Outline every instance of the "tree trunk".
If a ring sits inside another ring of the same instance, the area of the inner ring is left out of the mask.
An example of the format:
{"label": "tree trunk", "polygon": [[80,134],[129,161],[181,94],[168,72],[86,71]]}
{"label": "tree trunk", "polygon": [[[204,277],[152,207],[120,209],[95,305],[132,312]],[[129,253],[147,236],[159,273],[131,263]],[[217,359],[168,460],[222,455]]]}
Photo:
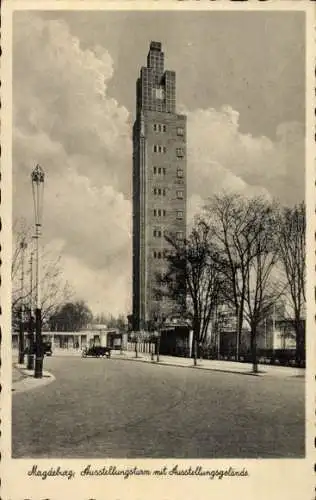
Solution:
{"label": "tree trunk", "polygon": [[257,352],[257,334],[256,329],[257,328],[253,327],[251,329],[251,347],[252,363],[253,365],[252,369],[253,373],[258,373],[258,369]]}
{"label": "tree trunk", "polygon": [[296,344],[296,350],[295,357],[296,365],[301,367],[305,357],[305,331],[303,322],[299,319],[295,321]]}
{"label": "tree trunk", "polygon": [[138,343],[136,339],[135,344],[135,357],[138,358]]}
{"label": "tree trunk", "polygon": [[243,305],[241,304],[237,309],[237,318],[236,345],[236,361],[239,361],[240,359],[241,336],[242,332],[243,314]]}
{"label": "tree trunk", "polygon": [[152,342],[149,344],[150,347],[151,361],[154,361],[154,350]]}
{"label": "tree trunk", "polygon": [[198,356],[200,360],[201,361],[202,361],[203,355],[203,353],[202,342],[199,342],[198,345]]}
{"label": "tree trunk", "polygon": [[159,355],[160,357],[160,336],[158,336],[157,341],[157,362],[161,361],[160,360]]}
{"label": "tree trunk", "polygon": [[197,337],[195,333],[194,334],[193,346],[194,354],[194,366],[197,366],[197,346],[198,348]]}
{"label": "tree trunk", "polygon": [[20,316],[19,335],[19,358],[18,360],[19,364],[24,364],[24,348],[25,350],[24,341],[24,329],[23,314],[23,310],[21,306]]}

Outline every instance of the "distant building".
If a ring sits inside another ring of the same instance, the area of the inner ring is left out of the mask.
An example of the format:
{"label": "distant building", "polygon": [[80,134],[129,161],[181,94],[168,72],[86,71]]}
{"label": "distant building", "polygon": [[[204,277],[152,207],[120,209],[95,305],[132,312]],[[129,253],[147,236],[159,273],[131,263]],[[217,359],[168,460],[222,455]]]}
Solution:
{"label": "distant building", "polygon": [[147,66],[141,68],[136,87],[136,118],[133,129],[133,319],[133,330],[138,331],[148,328],[148,323],[156,315],[167,317],[173,316],[176,304],[158,293],[160,286],[158,277],[166,270],[167,263],[166,258],[169,248],[164,236],[170,233],[180,240],[186,238],[186,200],[187,196],[186,183],[186,116],[176,112],[176,72],[164,69],[164,55],[160,42],[151,42],[147,59]]}
{"label": "distant building", "polygon": [[[119,332],[117,329],[109,328],[105,325],[90,325],[87,329],[78,331],[42,331],[42,338],[43,342],[51,341],[53,350],[58,349],[66,350],[69,349],[82,349],[94,345],[107,346],[113,348],[125,348],[127,341],[127,333]],[[12,337],[12,348],[18,348],[18,339],[19,337],[17,332],[13,332]],[[25,345],[28,345],[28,337],[26,332],[25,335]]]}

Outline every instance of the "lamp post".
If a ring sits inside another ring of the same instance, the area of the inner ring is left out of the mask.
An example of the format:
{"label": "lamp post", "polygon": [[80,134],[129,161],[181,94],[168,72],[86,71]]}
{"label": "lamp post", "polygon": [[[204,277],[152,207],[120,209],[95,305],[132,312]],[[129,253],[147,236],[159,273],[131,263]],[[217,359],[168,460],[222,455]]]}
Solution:
{"label": "lamp post", "polygon": [[36,258],[36,271],[35,275],[36,281],[36,296],[35,319],[35,365],[34,378],[42,378],[43,366],[42,331],[41,305],[40,282],[40,263],[39,240],[41,235],[42,217],[43,203],[44,181],[44,172],[40,166],[37,164],[31,175],[33,199],[34,203],[35,225],[35,234],[36,246],[35,250]]}
{"label": "lamp post", "polygon": [[34,370],[34,339],[33,330],[34,326],[33,309],[33,249],[30,256],[30,291],[29,312],[28,345],[28,355],[27,370]]}
{"label": "lamp post", "polygon": [[21,258],[21,302],[20,317],[19,340],[19,364],[24,364],[24,350],[25,346],[24,337],[25,315],[25,310],[24,281],[24,268],[25,252],[27,245],[24,239],[20,242]]}

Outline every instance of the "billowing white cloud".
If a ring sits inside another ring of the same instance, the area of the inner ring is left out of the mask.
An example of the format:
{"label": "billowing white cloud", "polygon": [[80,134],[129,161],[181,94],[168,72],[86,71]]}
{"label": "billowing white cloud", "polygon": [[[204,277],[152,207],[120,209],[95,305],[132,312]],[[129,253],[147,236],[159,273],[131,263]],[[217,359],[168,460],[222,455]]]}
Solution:
{"label": "billowing white cloud", "polygon": [[[131,278],[129,273],[122,273],[117,266],[106,266],[102,272],[96,270],[85,264],[85,262],[67,254],[65,254],[62,260],[62,264],[64,269],[64,275],[68,282],[74,283],[74,275],[76,278],[75,283],[76,291],[79,297],[82,297],[89,301],[89,305],[93,311],[108,312],[117,316],[122,313],[130,311],[130,301],[129,292],[131,288]],[[120,264],[126,268],[126,263],[122,262]]]}
{"label": "billowing white cloud", "polygon": [[[36,163],[40,163],[46,172],[43,240],[47,244],[57,241],[61,252],[65,276],[80,297],[85,299],[94,310],[116,313],[131,311],[131,224],[132,218],[131,195],[132,153],[131,134],[131,118],[128,110],[107,95],[107,85],[113,74],[113,61],[106,48],[83,49],[78,39],[71,35],[66,22],[45,20],[34,13],[23,12],[14,17],[13,93],[14,109],[13,154],[14,196],[14,217],[24,216],[29,222],[33,218],[30,181],[30,174]],[[283,201],[294,202],[303,195],[303,132],[299,124],[283,124],[278,128],[275,141],[265,137],[255,137],[239,132],[239,113],[227,106],[219,110],[203,109],[188,112],[188,213],[190,221],[210,194],[224,190],[235,190],[250,193],[258,192],[280,197]]]}
{"label": "billowing white cloud", "polygon": [[204,199],[215,192],[232,190],[252,194],[264,194],[278,198],[282,203],[290,204],[300,201],[304,196],[304,130],[301,123],[283,123],[277,128],[275,141],[267,137],[255,137],[249,134],[241,133],[239,129],[239,113],[228,106],[224,106],[220,111],[210,108],[187,112],[188,118],[188,180],[189,192],[198,194]]}
{"label": "billowing white cloud", "polygon": [[16,18],[14,26],[14,126],[13,136],[14,194],[14,212],[17,217],[22,215],[31,221],[33,208],[31,199],[30,172],[37,162],[45,169],[46,179],[45,185],[43,238],[46,244],[57,239],[62,242],[61,249],[65,276],[79,296],[86,299],[95,310],[123,312],[130,309],[130,288],[127,284],[131,277],[131,204],[130,200],[131,148],[129,113],[113,99],[108,97],[106,85],[113,73],[113,62],[109,53],[99,46],[92,50],[83,50],[78,40],[69,33],[66,23],[59,21],[45,21],[36,15],[23,13]]}

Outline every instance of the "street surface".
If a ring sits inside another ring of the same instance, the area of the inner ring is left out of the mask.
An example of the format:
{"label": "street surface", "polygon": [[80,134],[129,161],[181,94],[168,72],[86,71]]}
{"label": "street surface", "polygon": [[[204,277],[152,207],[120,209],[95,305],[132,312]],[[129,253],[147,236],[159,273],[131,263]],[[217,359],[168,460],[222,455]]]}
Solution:
{"label": "street surface", "polygon": [[56,380],[50,384],[25,393],[13,394],[12,437],[12,453],[14,458],[30,457],[47,458],[67,457],[72,458],[175,458],[255,458],[304,457],[304,377],[256,377],[249,375],[198,370],[116,359],[82,359],[78,357],[57,357],[45,358],[45,368],[55,376]]}

